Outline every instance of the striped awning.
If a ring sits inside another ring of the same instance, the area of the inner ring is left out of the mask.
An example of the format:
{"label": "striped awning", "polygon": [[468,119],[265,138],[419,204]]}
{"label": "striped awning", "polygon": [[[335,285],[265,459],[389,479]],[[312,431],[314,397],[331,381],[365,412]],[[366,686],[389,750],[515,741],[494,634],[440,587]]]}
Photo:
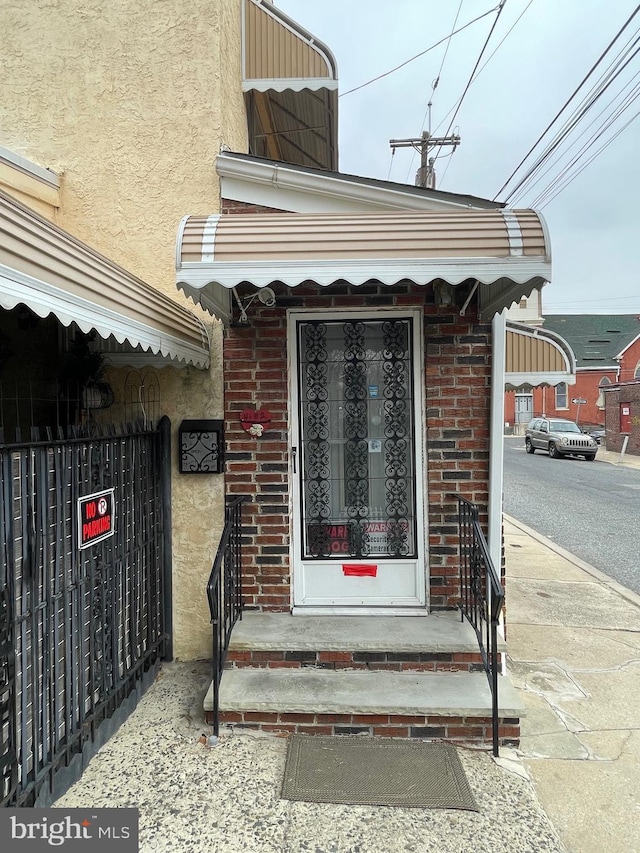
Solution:
{"label": "striped awning", "polygon": [[543,386],[554,386],[560,383],[576,384],[576,366],[575,357],[569,344],[560,335],[540,327],[533,327],[512,321],[507,321],[506,334],[505,377],[505,387],[510,390]]}
{"label": "striped awning", "polygon": [[210,359],[208,335],[204,324],[192,313],[9,196],[0,192],[0,306],[9,310],[22,303],[41,318],[53,313],[65,327],[75,322],[84,333],[94,330],[103,338],[113,337],[120,343],[127,341],[132,346],[161,355],[168,359],[207,368]]}
{"label": "striped awning", "polygon": [[243,35],[242,80],[248,119],[249,147],[251,154],[298,165],[337,170],[337,135],[338,87],[336,63],[330,49],[268,0],[243,0],[242,31]]}
{"label": "striped awning", "polygon": [[482,210],[333,214],[292,214],[185,216],[179,228],[176,248],[177,286],[212,313],[223,318],[229,302],[223,291],[246,281],[259,288],[278,281],[293,288],[307,281],[326,286],[341,280],[357,286],[373,280],[390,286],[404,279],[423,285],[438,279],[454,286],[470,280],[479,282],[481,308],[486,315],[497,313],[550,279],[550,251],[545,225],[539,214],[531,210]]}

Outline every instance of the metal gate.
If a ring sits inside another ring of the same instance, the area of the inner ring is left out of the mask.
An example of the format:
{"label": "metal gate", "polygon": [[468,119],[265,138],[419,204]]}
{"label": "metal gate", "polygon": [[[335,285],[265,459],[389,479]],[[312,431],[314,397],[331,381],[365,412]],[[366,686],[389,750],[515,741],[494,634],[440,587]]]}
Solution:
{"label": "metal gate", "polygon": [[[157,430],[132,426],[100,436],[0,445],[0,546],[2,550],[0,581],[0,806],[47,806],[79,778],[87,762],[130,712],[155,675],[161,658],[171,658],[169,468],[170,423],[164,417]],[[112,490],[114,517],[93,543],[80,542],[82,497]]]}

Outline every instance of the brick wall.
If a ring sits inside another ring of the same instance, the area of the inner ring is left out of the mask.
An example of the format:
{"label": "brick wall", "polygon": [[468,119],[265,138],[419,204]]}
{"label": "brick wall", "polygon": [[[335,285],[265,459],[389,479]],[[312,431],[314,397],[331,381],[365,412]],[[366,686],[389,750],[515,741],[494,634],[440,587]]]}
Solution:
{"label": "brick wall", "polygon": [[640,338],[638,338],[623,351],[618,381],[623,382],[632,381],[635,377],[636,370],[640,367]]}
{"label": "brick wall", "polygon": [[[340,282],[328,288],[309,284],[291,289],[276,283],[272,285],[278,299],[275,308],[266,308],[255,300],[250,307],[250,327],[231,326],[225,333],[224,350],[227,492],[251,497],[243,510],[247,534],[243,549],[244,594],[246,606],[281,612],[290,609],[288,441],[288,399],[286,309],[291,308],[328,310],[348,307],[421,306],[424,312],[425,344],[428,531],[430,602],[432,610],[455,608],[458,600],[458,546],[457,503],[449,494],[458,493],[481,506],[481,523],[487,527],[491,359],[491,326],[478,323],[473,299],[464,317],[436,309],[432,286],[417,286],[407,282],[391,287],[372,282],[356,288]],[[268,410],[272,419],[261,438],[250,437],[241,426],[240,413],[245,409]],[[222,213],[275,213],[281,211],[223,199]],[[467,298],[468,288],[461,286],[455,289],[459,305]]]}
{"label": "brick wall", "polygon": [[629,439],[626,451],[628,453],[640,455],[640,381],[633,381],[614,387],[610,390],[605,391],[606,437],[606,449],[616,452],[621,452],[625,435],[620,433],[620,406],[627,403],[630,408],[630,426]]}
{"label": "brick wall", "polygon": [[221,202],[221,214],[249,214],[272,213],[282,213],[282,210],[260,205],[248,204],[244,202],[223,199]]}

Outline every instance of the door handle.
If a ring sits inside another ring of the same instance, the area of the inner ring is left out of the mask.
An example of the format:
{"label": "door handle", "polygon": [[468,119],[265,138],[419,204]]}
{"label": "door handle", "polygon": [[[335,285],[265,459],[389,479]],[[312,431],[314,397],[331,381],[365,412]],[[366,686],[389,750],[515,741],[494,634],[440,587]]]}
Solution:
{"label": "door handle", "polygon": [[296,464],[297,456],[297,449],[296,447],[292,447],[291,451],[293,474],[297,473],[297,468]]}

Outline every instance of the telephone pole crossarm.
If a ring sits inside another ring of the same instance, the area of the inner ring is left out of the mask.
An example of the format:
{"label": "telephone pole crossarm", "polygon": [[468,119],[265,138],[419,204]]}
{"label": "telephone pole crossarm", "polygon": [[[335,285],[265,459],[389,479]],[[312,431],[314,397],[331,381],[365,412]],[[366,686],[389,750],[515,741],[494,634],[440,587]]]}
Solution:
{"label": "telephone pole crossarm", "polygon": [[435,175],[434,166],[435,158],[429,158],[429,152],[435,147],[451,146],[454,151],[461,141],[461,136],[455,135],[440,137],[431,136],[429,132],[424,131],[420,137],[390,140],[390,146],[395,152],[395,148],[405,148],[412,147],[421,155],[421,164],[416,175],[416,185],[425,188],[435,189]]}

